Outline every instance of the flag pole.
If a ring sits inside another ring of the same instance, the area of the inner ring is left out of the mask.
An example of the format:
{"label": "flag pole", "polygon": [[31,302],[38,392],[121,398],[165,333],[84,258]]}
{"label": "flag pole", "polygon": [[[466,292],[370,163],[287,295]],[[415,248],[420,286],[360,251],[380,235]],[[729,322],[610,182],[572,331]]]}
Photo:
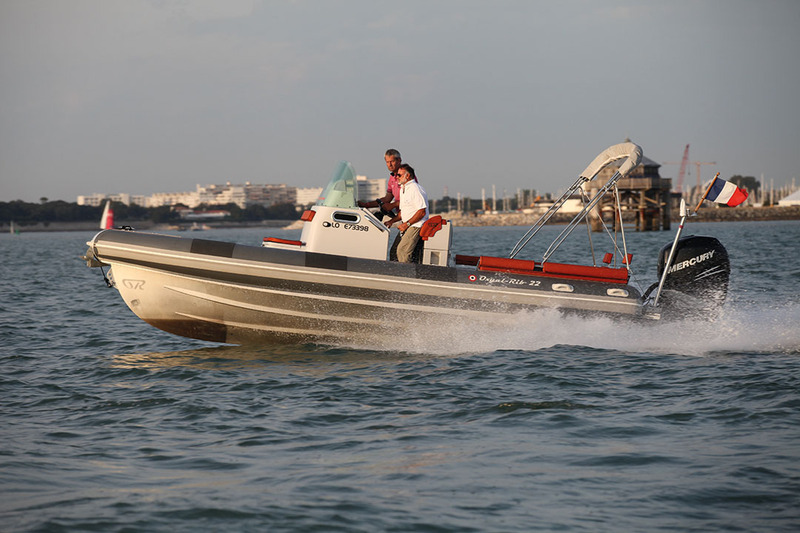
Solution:
{"label": "flag pole", "polygon": [[666,262],[664,268],[652,306],[653,308],[657,308],[659,299],[670,267],[673,259],[676,247],[684,227],[684,224],[688,215],[685,200],[681,199],[680,208],[680,214],[681,218],[678,230],[676,233],[673,244],[671,248]]}
{"label": "flag pole", "polygon": [[720,174],[719,171],[715,176],[706,190],[704,194],[697,205],[694,210],[695,215],[696,214],[705,199],[716,181]]}

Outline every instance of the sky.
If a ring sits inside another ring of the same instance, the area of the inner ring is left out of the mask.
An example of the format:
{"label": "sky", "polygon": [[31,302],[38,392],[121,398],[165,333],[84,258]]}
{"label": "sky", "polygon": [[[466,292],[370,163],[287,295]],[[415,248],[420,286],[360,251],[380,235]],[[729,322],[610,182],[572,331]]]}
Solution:
{"label": "sky", "polygon": [[[716,162],[701,167],[701,177],[754,176],[778,187],[800,176],[800,3],[795,0],[557,0],[405,0],[0,0],[0,201],[76,200],[77,195],[190,191],[210,183],[280,183],[300,187],[323,187],[340,160],[350,160],[358,173],[373,178],[385,178],[384,150],[395,147],[414,168],[430,197],[492,195],[515,194],[518,188],[556,193],[568,186],[601,150],[630,138],[658,163],[679,162],[688,143],[691,161]],[[661,177],[678,177],[678,163],[661,166]],[[685,183],[696,181],[693,164]]]}

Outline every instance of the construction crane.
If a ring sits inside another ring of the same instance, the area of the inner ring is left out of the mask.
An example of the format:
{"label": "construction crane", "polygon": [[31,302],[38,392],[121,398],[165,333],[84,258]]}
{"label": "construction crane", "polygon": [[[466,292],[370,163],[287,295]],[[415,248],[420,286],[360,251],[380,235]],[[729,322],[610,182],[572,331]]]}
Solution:
{"label": "construction crane", "polygon": [[696,171],[697,185],[698,189],[699,189],[701,185],[700,172],[700,167],[703,165],[715,165],[718,163],[714,162],[704,162],[692,161],[691,163],[695,165],[696,167]]}
{"label": "construction crane", "polygon": [[[694,164],[696,167],[697,186],[699,190],[701,185],[700,174],[700,169],[702,165],[716,165],[716,162],[689,161],[689,144],[687,144],[685,148],[684,154],[680,165],[677,184],[676,188],[676,192],[681,193],[686,172],[686,168],[688,164]],[[663,165],[672,164],[679,164],[676,162],[664,162]]]}
{"label": "construction crane", "polygon": [[[685,148],[684,154],[680,165],[676,188],[676,192],[681,193],[686,171],[686,167],[688,162],[689,154],[689,144],[687,144]],[[664,162],[663,165],[674,164],[679,164],[676,162]]]}

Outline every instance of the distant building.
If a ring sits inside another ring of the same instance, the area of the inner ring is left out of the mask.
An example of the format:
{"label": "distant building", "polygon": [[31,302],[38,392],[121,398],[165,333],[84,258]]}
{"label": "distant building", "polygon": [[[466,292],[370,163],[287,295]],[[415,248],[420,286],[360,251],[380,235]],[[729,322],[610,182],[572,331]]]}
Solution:
{"label": "distant building", "polygon": [[110,200],[114,202],[122,203],[126,205],[139,205],[143,207],[147,205],[147,197],[140,195],[133,195],[125,193],[113,194],[108,195],[96,193],[88,196],[77,196],[77,205],[99,206],[103,204],[106,200]]}
{"label": "distant building", "polygon": [[[243,209],[255,205],[269,207],[281,204],[290,204],[300,207],[305,207],[316,203],[323,190],[321,187],[307,188],[290,187],[284,184],[253,184],[249,182],[242,184],[227,183],[223,184],[196,185],[196,191],[182,192],[159,192],[146,197],[123,194],[112,195],[98,194],[77,197],[77,204],[99,206],[107,199],[128,205],[133,204],[149,207],[173,206],[181,204],[193,209],[202,205],[224,205],[232,203]],[[386,179],[371,180],[364,176],[357,176],[357,183],[359,198],[373,199],[385,195]]]}
{"label": "distant building", "polygon": [[174,210],[176,211],[182,220],[197,221],[222,220],[230,216],[230,212],[226,210],[210,210],[198,211],[188,208],[179,208]]}
{"label": "distant building", "polygon": [[192,207],[199,205],[196,200],[196,193],[186,192],[170,192],[168,193],[155,193],[147,198],[146,207],[152,208],[166,206],[172,206],[178,204],[182,204],[188,207]]}
{"label": "distant building", "polygon": [[[617,186],[621,200],[622,210],[635,213],[635,223],[637,231],[669,230],[671,220],[671,178],[660,178],[659,169],[661,165],[646,156],[642,156],[640,164],[631,171],[628,176],[618,181]],[[608,194],[596,205],[591,221],[593,229],[598,231],[602,228],[601,220],[608,219],[610,226],[615,223],[616,217],[613,207],[614,195]],[[611,163],[599,172],[596,178],[584,186],[590,196],[594,195],[619,169],[625,160],[621,159]]]}
{"label": "distant building", "polygon": [[778,201],[778,206],[795,206],[800,205],[800,189]]}
{"label": "distant building", "polygon": [[242,184],[234,185],[229,182],[224,185],[208,185],[203,187],[198,185],[197,189],[198,199],[198,204],[221,205],[233,203],[243,209],[249,206],[260,205],[268,207],[280,204],[294,204],[296,197],[296,188],[281,184],[253,184],[249,182]]}
{"label": "distant building", "polygon": [[311,188],[297,188],[296,191],[295,205],[305,207],[316,203],[323,190],[323,187],[315,187]]}
{"label": "distant building", "polygon": [[191,192],[167,193],[155,193],[148,198],[147,207],[155,207],[182,204],[192,208],[202,205],[224,205],[232,203],[243,209],[253,205],[272,206],[285,203],[296,204],[296,188],[287,186],[283,184],[275,185],[261,185],[248,183],[242,184],[233,184],[229,183],[223,184],[197,185],[196,190]]}
{"label": "distant building", "polygon": [[95,193],[91,195],[86,196],[82,195],[77,197],[77,204],[80,205],[94,206],[95,207],[100,206],[107,199],[107,195]]}
{"label": "distant building", "polygon": [[373,200],[376,198],[382,198],[386,193],[387,179],[370,179],[365,176],[358,175],[356,179],[358,191],[358,199],[366,201]]}

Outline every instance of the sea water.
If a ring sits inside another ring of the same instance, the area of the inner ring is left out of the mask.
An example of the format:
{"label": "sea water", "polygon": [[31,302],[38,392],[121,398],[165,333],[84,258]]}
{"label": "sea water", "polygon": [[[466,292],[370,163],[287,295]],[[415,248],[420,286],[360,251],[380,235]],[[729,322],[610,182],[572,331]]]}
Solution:
{"label": "sea water", "polygon": [[[431,324],[412,338],[390,338],[378,346],[318,345],[241,347],[210,344],[169,335],[141,322],[103,282],[100,270],[86,268],[80,258],[92,233],[25,233],[0,237],[0,531],[113,531],[140,532],[255,531],[576,531],[732,531],[797,532],[800,525],[800,221],[703,224],[687,224],[686,234],[714,234],[728,248],[732,266],[730,297],[718,320],[632,324],[603,317],[579,319],[550,310],[513,315],[502,332],[454,323]],[[526,228],[455,228],[453,248],[457,253],[506,255]],[[632,266],[644,289],[656,279],[656,252],[673,239],[674,232],[628,233],[625,243],[635,255]],[[297,238],[297,231],[230,229],[189,235],[258,245],[264,235]],[[558,250],[572,261],[590,238],[584,230],[579,245]],[[541,250],[538,236],[525,251],[534,260]],[[593,234],[596,255],[611,251]]]}

